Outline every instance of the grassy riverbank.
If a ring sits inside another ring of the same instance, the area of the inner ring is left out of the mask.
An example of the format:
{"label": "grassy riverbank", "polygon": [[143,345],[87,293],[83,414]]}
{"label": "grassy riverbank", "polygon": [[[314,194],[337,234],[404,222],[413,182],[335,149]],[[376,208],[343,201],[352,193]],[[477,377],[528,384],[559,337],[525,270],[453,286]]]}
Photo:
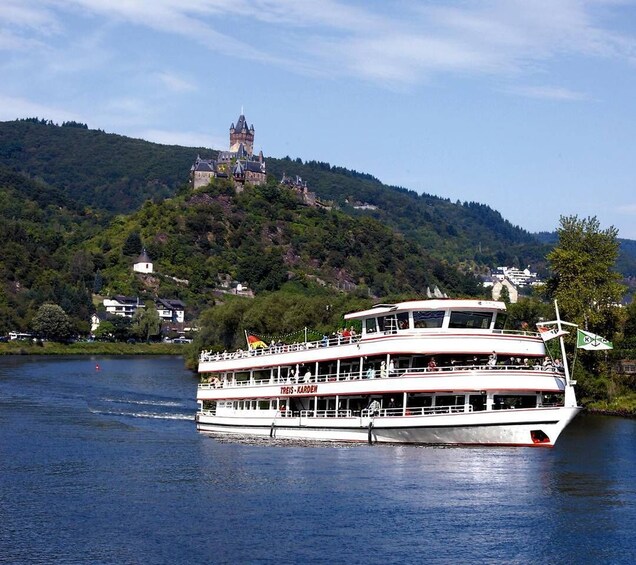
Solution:
{"label": "grassy riverbank", "polygon": [[145,343],[81,342],[69,344],[63,344],[52,342],[33,343],[25,341],[13,341],[6,343],[0,343],[0,355],[186,355],[190,346],[186,344],[160,343]]}
{"label": "grassy riverbank", "polygon": [[592,402],[586,405],[586,409],[590,412],[609,415],[615,415],[634,418],[636,417],[636,393],[630,391],[629,393],[618,395],[610,400],[600,400]]}

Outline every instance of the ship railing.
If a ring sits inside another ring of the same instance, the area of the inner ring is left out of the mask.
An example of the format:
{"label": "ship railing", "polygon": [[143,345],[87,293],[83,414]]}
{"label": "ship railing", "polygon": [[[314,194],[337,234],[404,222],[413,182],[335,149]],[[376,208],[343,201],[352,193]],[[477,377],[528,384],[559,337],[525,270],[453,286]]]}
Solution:
{"label": "ship railing", "polygon": [[361,411],[361,417],[390,417],[436,415],[446,414],[463,413],[467,411],[472,413],[472,405],[460,404],[455,405],[436,406],[422,407],[408,407],[384,408],[374,411],[367,409]]}
{"label": "ship railing", "polygon": [[[335,347],[353,344],[360,341],[361,336],[357,335],[353,336],[324,336],[322,339],[311,341],[296,342],[291,344],[273,343],[265,347],[245,350],[241,349],[231,352],[216,352],[203,350],[200,355],[200,362],[207,362],[240,359],[257,356],[263,356],[326,347]],[[539,335],[537,332],[530,331],[501,329],[494,329],[491,333],[499,335],[514,335],[535,337]]]}
{"label": "ship railing", "polygon": [[515,335],[524,336],[537,337],[540,335],[539,332],[533,331],[523,330],[501,329],[493,329],[492,332],[493,334],[504,335]]}
{"label": "ship railing", "polygon": [[314,341],[298,342],[291,344],[273,343],[268,346],[249,350],[244,350],[240,349],[233,352],[216,352],[203,350],[200,355],[200,362],[207,362],[237,359],[241,359],[258,356],[266,356],[276,354],[301,351],[318,348],[327,347],[336,347],[354,344],[360,341],[360,335],[345,337],[329,337]]}
{"label": "ship railing", "polygon": [[300,411],[300,416],[303,418],[328,418],[349,418],[353,416],[353,412],[350,410],[341,410],[304,410]]}
{"label": "ship railing", "polygon": [[563,374],[562,368],[547,364],[530,366],[523,363],[513,364],[509,363],[490,366],[486,363],[475,362],[470,364],[446,366],[397,369],[391,371],[373,370],[372,374],[367,371],[360,372],[359,370],[336,373],[295,375],[290,374],[284,375],[276,375],[260,379],[226,380],[215,378],[209,382],[203,382],[198,385],[200,389],[233,388],[237,387],[316,383],[327,382],[335,382],[403,377],[413,377],[420,376],[424,373],[432,375],[473,370],[480,370],[496,372],[515,370],[540,371],[551,373]]}

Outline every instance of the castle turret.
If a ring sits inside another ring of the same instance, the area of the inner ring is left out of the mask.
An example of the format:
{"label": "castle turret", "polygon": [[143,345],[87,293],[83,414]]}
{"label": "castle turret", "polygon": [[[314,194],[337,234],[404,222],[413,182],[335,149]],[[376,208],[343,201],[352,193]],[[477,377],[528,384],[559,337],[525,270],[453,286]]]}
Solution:
{"label": "castle turret", "polygon": [[245,116],[241,113],[235,127],[233,123],[230,128],[230,151],[237,152],[241,144],[242,144],[249,157],[253,156],[254,129],[253,125],[248,128],[247,122]]}

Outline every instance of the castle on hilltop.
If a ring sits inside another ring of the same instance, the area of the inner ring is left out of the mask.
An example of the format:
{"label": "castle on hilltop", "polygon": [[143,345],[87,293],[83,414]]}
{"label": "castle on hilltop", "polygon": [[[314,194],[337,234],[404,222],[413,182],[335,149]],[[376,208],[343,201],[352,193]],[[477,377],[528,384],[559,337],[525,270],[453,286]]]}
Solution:
{"label": "castle on hilltop", "polygon": [[198,155],[191,169],[191,181],[194,189],[207,185],[214,178],[222,178],[231,179],[235,184],[239,192],[246,182],[256,186],[266,183],[266,165],[261,150],[257,156],[253,155],[254,139],[254,125],[249,126],[242,112],[236,124],[232,123],[230,127],[230,146],[229,151],[220,151],[216,159],[203,159]]}

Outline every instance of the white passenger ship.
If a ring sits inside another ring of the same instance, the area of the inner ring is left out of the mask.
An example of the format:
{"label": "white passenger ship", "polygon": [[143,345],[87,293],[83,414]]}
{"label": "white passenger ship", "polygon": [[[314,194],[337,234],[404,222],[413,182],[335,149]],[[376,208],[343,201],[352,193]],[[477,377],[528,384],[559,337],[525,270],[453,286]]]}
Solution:
{"label": "white passenger ship", "polygon": [[257,349],[220,354],[202,351],[199,367],[197,430],[214,434],[237,434],[282,438],[343,441],[465,445],[553,446],[561,433],[578,412],[573,384],[569,379],[562,341],[563,363],[548,357],[544,341],[537,332],[499,330],[506,305],[501,302],[470,300],[442,299],[378,305],[370,309],[346,315],[344,320],[360,322],[362,332],[292,345],[276,344]]}

